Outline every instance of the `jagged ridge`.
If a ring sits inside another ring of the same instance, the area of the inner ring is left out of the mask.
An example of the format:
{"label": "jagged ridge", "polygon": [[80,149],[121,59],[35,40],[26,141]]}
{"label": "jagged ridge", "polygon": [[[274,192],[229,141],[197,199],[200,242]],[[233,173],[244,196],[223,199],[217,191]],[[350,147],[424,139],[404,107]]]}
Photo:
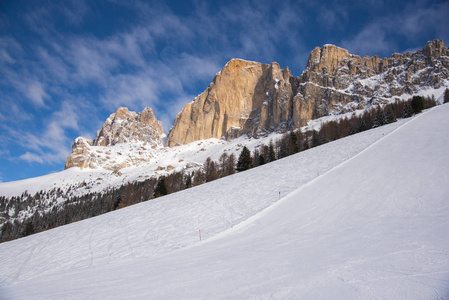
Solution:
{"label": "jagged ridge", "polygon": [[231,60],[202,94],[197,97],[179,113],[168,135],[166,146],[174,146],[191,142],[199,139],[220,138],[231,139],[245,134],[253,138],[268,132],[277,131],[281,132],[306,125],[309,120],[332,114],[337,114],[362,109],[374,104],[381,104],[415,94],[424,89],[430,88],[435,89],[448,85],[449,71],[449,62],[448,51],[442,40],[435,40],[427,43],[424,49],[414,53],[394,54],[389,58],[381,59],[377,56],[362,58],[334,45],[327,45],[315,48],[310,54],[306,69],[300,77],[293,77],[288,68],[282,70],[276,62],[269,65],[237,59]]}

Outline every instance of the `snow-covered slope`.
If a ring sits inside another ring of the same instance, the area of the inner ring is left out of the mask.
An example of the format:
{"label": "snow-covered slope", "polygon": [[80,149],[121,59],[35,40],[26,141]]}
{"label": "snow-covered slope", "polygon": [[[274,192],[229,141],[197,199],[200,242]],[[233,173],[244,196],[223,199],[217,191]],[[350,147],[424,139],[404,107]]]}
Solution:
{"label": "snow-covered slope", "polygon": [[[17,240],[0,244],[0,296],[6,299],[102,299],[106,298],[175,299],[183,298],[210,299],[260,298],[305,299],[442,299],[449,298],[449,214],[448,155],[449,105],[441,105],[406,122],[391,124],[312,149],[267,165],[171,195]],[[199,228],[203,239],[199,241]]]}

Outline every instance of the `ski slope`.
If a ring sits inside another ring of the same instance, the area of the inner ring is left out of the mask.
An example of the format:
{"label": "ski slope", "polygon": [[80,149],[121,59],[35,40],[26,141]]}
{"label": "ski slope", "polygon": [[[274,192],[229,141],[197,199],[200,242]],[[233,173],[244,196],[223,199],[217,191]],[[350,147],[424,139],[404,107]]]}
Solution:
{"label": "ski slope", "polygon": [[[385,126],[309,150],[273,163],[181,192],[24,238],[0,244],[0,299],[269,299],[449,299],[449,158],[448,153],[449,105],[441,105],[410,120]],[[202,242],[198,235],[199,228],[202,234]]]}

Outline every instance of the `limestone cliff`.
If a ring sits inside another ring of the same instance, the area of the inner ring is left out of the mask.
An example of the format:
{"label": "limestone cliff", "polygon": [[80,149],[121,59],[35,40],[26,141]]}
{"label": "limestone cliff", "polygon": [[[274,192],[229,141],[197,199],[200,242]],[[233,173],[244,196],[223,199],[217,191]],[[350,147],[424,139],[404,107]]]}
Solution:
{"label": "limestone cliff", "polygon": [[384,58],[353,55],[346,50],[333,45],[326,45],[316,48],[310,53],[306,69],[300,77],[293,77],[287,67],[283,71],[277,63],[264,64],[237,59],[232,60],[219,72],[206,90],[185,107],[177,116],[168,136],[166,146],[172,146],[188,143],[199,139],[218,138],[232,139],[245,134],[251,137],[274,131],[284,131],[306,125],[307,121],[331,114],[338,114],[365,108],[375,104],[380,104],[411,95],[426,89],[435,89],[449,85],[449,62],[448,51],[442,40],[435,40],[427,43],[424,49],[414,53],[394,54],[389,58]]}
{"label": "limestone cliff", "polygon": [[[101,130],[98,131],[95,140],[91,140],[81,137],[77,138],[72,146],[72,153],[68,157],[65,166],[66,169],[74,166],[83,168],[88,167],[93,168],[100,167],[104,167],[112,169],[119,169],[145,159],[149,159],[151,156],[147,150],[158,146],[162,146],[163,131],[162,124],[155,116],[151,108],[146,108],[140,113],[133,112],[122,106],[106,120]],[[121,154],[120,149],[111,147],[106,150],[99,148],[117,145],[121,144],[136,144],[136,150],[133,155],[129,155],[125,158],[120,158]]]}
{"label": "limestone cliff", "polygon": [[213,81],[205,91],[194,99],[194,101],[186,105],[176,118],[167,140],[167,146],[173,146],[179,144],[185,144],[196,140],[212,138],[222,138],[231,139],[245,134],[256,136],[267,130],[273,131],[280,127],[286,127],[292,116],[290,109],[294,90],[290,82],[292,77],[288,69],[282,70],[276,62],[269,65],[238,59],[232,59],[215,77]]}

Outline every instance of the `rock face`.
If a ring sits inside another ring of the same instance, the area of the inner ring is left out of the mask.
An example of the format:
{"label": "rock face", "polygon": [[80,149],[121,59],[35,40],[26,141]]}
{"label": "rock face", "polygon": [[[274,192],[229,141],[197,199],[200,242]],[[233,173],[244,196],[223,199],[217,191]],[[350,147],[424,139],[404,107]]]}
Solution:
{"label": "rock face", "polygon": [[290,108],[294,91],[290,81],[292,77],[288,69],[282,70],[276,62],[269,65],[237,59],[233,59],[216,76],[207,89],[192,102],[186,105],[182,111],[178,114],[168,137],[167,145],[172,146],[189,143],[196,140],[212,138],[221,138],[232,139],[245,133],[252,136],[260,134],[268,130],[272,131],[279,127],[287,127],[287,123],[292,118]]}
{"label": "rock face", "polygon": [[[86,167],[95,168],[100,166],[112,169],[119,169],[141,160],[141,155],[147,158],[151,157],[148,150],[162,145],[163,132],[162,123],[157,120],[151,108],[146,108],[140,113],[133,112],[122,106],[106,120],[101,130],[98,131],[95,140],[91,140],[81,137],[77,138],[72,146],[72,153],[68,156],[65,166],[66,169],[74,166],[84,168]],[[128,155],[126,159],[116,157],[122,156],[121,151],[112,148],[105,150],[99,148],[117,145],[120,144],[136,144],[136,154]]]}
{"label": "rock face", "polygon": [[97,132],[97,136],[93,143],[94,146],[105,146],[114,145],[118,143],[138,142],[138,141],[150,143],[156,143],[160,142],[160,138],[163,134],[162,123],[156,119],[152,109],[147,107],[141,113],[131,112],[125,107],[121,107],[106,120],[101,130]]}
{"label": "rock face", "polygon": [[206,90],[185,107],[177,116],[168,136],[166,145],[170,147],[202,139],[217,138],[233,139],[245,134],[253,138],[275,130],[281,132],[306,125],[307,121],[331,114],[340,114],[406,97],[429,88],[435,89],[449,85],[449,62],[448,51],[442,40],[435,40],[427,43],[424,49],[414,53],[394,54],[389,58],[384,58],[353,55],[346,50],[333,45],[326,45],[314,49],[310,54],[305,71],[300,77],[293,77],[287,67],[283,71],[276,62],[269,65],[237,59],[233,59],[219,72]]}
{"label": "rock face", "polygon": [[89,156],[90,150],[90,146],[94,145],[93,144],[93,141],[82,137],[78,137],[74,142],[72,146],[72,154],[69,155],[66,161],[65,168],[66,169],[75,166],[83,168],[88,167],[88,163],[89,163],[88,159],[85,158]]}

